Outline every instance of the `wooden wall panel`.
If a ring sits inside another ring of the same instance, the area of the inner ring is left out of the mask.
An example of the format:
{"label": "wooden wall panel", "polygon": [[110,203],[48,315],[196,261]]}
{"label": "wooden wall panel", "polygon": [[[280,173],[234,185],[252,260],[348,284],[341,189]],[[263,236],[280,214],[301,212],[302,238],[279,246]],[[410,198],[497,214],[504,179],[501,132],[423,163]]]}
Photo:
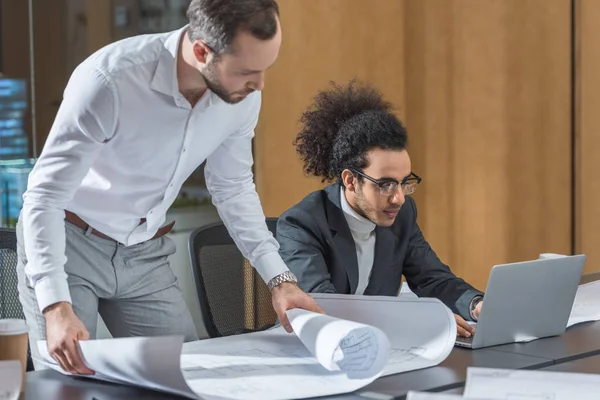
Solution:
{"label": "wooden wall panel", "polygon": [[34,56],[36,116],[37,156],[41,152],[61,103],[65,86],[70,75],[67,65],[68,61],[67,54],[69,45],[73,38],[68,38],[67,31],[67,5],[65,0],[57,0],[51,1],[37,0],[33,2],[34,40]]}
{"label": "wooden wall panel", "polygon": [[443,260],[450,264],[454,271],[484,289],[490,269],[494,264],[536,258],[540,252],[570,253],[571,223],[570,49],[570,0],[511,0],[495,1],[465,0],[408,0],[405,11],[406,19],[406,119],[414,168],[425,180],[416,197],[420,208],[420,224],[427,238]]}
{"label": "wooden wall panel", "polygon": [[256,174],[257,186],[265,212],[268,216],[278,216],[310,192],[323,187],[318,180],[305,178],[302,173],[301,164],[291,143],[299,130],[298,119],[319,89],[326,88],[329,81],[345,82],[355,76],[375,84],[388,98],[399,106],[403,104],[404,81],[403,68],[403,2],[396,0],[377,0],[375,7],[372,1],[356,0],[279,0],[284,38],[279,60],[268,73],[263,98],[263,107],[255,142]]}
{"label": "wooden wall panel", "polygon": [[2,60],[3,64],[0,70],[7,77],[12,78],[29,79],[29,38],[28,15],[28,5],[26,1],[20,0],[2,0],[0,4],[2,11],[0,15],[0,30],[2,31],[0,47],[0,51],[2,51]]}
{"label": "wooden wall panel", "polygon": [[576,0],[576,36],[577,40],[576,75],[576,211],[576,251],[588,254],[586,266],[587,272],[600,270],[600,158],[597,153],[600,148],[600,80],[600,47],[598,43],[600,36],[600,2],[593,0]]}
{"label": "wooden wall panel", "polygon": [[70,77],[71,73],[80,63],[84,61],[88,54],[87,43],[87,30],[89,17],[86,13],[86,4],[85,0],[66,0],[66,16],[67,42],[66,49],[67,63],[66,61],[67,76]]}
{"label": "wooden wall panel", "polygon": [[302,176],[301,167],[291,143],[298,129],[298,117],[313,95],[330,80],[343,81],[355,76],[374,83],[398,106],[409,131],[409,147],[415,172],[425,178],[415,197],[419,206],[419,219],[426,236],[440,256],[460,275],[484,290],[490,270],[493,264],[536,258],[540,252],[568,253],[571,249],[571,68],[571,0],[399,0],[370,2],[349,0],[305,1],[281,0],[284,42],[279,60],[268,75],[255,149],[257,186],[267,215],[278,215],[321,184]]}
{"label": "wooden wall panel", "polygon": [[113,41],[112,31],[113,5],[113,0],[85,0],[86,13],[87,19],[87,49],[88,53],[86,56],[91,54],[110,43]]}
{"label": "wooden wall panel", "polygon": [[[0,47],[2,54],[2,66],[0,66],[0,73],[4,74],[4,78],[23,79],[27,80],[28,93],[30,89],[29,82],[30,74],[29,37],[28,14],[28,2],[21,0],[1,0],[0,5],[2,11],[0,15],[0,30],[2,31]],[[27,111],[25,119],[25,128],[27,132],[31,132],[31,110],[30,107]],[[31,140],[30,143],[30,152],[32,145]]]}
{"label": "wooden wall panel", "polygon": [[[35,90],[36,114],[36,129],[37,149],[32,149],[32,155],[39,155],[54,119],[67,78],[66,53],[66,5],[65,0],[44,1],[36,0],[33,3],[33,23]],[[8,77],[26,79],[30,91],[30,75],[29,14],[28,2],[24,0],[3,0],[2,5],[3,9],[0,27],[3,31],[2,44],[4,72]],[[28,115],[26,128],[29,132],[33,132],[30,114]]]}

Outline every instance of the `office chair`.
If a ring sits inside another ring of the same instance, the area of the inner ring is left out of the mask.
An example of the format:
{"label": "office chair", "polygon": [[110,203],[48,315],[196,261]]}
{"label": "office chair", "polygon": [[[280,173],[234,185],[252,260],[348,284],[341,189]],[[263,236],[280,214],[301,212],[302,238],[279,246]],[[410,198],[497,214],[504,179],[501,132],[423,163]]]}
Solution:
{"label": "office chair", "polygon": [[[272,307],[270,292],[261,277],[241,254],[222,222],[218,222],[197,229],[190,235],[189,246],[192,270],[205,328],[211,338],[264,330],[274,325],[277,317]],[[269,230],[275,237],[277,218],[267,218],[266,222]]]}
{"label": "office chair", "polygon": [[[16,230],[8,228],[0,228],[0,319],[25,319],[22,307],[19,298],[17,286],[18,282],[17,273],[17,247]],[[30,350],[28,346],[27,371],[33,370],[33,365]]]}

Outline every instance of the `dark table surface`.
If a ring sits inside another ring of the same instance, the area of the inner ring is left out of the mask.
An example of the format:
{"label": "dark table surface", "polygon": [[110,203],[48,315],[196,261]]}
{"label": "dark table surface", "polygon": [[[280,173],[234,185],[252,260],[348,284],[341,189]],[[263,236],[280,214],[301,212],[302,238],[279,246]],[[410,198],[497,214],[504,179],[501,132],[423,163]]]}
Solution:
{"label": "dark table surface", "polygon": [[544,371],[553,371],[566,372],[585,373],[600,374],[600,355],[593,356],[584,358],[569,362],[558,364],[548,367],[543,368]]}
{"label": "dark table surface", "polygon": [[26,375],[26,382],[25,399],[38,400],[123,400],[128,399],[171,400],[181,400],[181,397],[135,387],[114,384],[102,382],[96,380],[66,376],[52,370],[40,370],[42,371],[28,372]]}
{"label": "dark table surface", "polygon": [[537,340],[527,343],[514,343],[505,345],[490,347],[489,350],[507,352],[538,357],[551,358],[557,363],[561,363],[575,360],[600,354],[600,321],[583,323],[570,327],[563,335]]}

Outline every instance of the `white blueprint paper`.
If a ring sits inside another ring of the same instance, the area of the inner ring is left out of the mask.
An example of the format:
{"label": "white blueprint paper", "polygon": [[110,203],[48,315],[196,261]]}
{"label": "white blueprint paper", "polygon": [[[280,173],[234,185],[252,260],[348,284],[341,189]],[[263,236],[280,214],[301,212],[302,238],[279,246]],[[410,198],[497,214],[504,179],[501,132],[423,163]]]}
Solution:
{"label": "white blueprint paper", "polygon": [[379,328],[389,339],[391,346],[388,363],[383,372],[383,376],[430,367],[437,365],[447,358],[454,346],[457,333],[456,323],[452,313],[440,300],[429,298],[406,298],[402,297],[342,295],[334,294],[313,294],[314,298],[327,314],[338,318],[350,320]]}
{"label": "white blueprint paper", "polygon": [[[144,387],[178,394],[188,398],[214,400],[238,400],[259,398],[265,400],[296,399],[352,392],[365,386],[384,374],[392,374],[436,365],[445,359],[452,349],[456,335],[456,326],[452,312],[437,300],[388,297],[330,295],[314,295],[317,301],[328,314],[322,315],[299,309],[287,311],[295,333],[287,334],[282,327],[249,334],[202,340],[184,344],[181,337],[150,337],[80,341],[79,345],[86,365],[97,373],[90,378]],[[62,372],[59,366],[48,354],[45,342],[41,341],[37,345],[50,367]]]}
{"label": "white blueprint paper", "polygon": [[[406,400],[457,400],[464,399],[464,397],[460,395],[450,394],[437,393],[423,392],[412,392],[412,391],[407,394]],[[484,400],[482,399],[478,399],[468,398],[471,400]]]}
{"label": "white blueprint paper", "polygon": [[567,325],[567,327],[584,322],[600,320],[600,281],[596,281],[585,284],[579,286],[575,298],[571,313]]}
{"label": "white blueprint paper", "polygon": [[479,398],[493,400],[511,400],[515,399],[522,400],[598,400],[600,392],[600,375],[544,371],[510,370],[479,368],[470,367],[467,371],[467,379],[464,392],[464,398]]}
{"label": "white blueprint paper", "polygon": [[[96,373],[88,378],[142,387],[177,394],[184,397],[196,399],[197,397],[190,389],[185,382],[180,371],[180,356],[183,340],[183,336],[172,336],[168,337],[140,337],[79,341],[80,350],[85,364]],[[46,341],[38,341],[38,349],[47,366],[67,375],[71,375],[64,371],[48,353]]]}
{"label": "white blueprint paper", "polygon": [[[288,334],[281,327],[262,332],[198,341],[184,345],[182,351],[182,337],[149,337],[80,341],[79,345],[86,365],[97,373],[89,378],[144,387],[177,394],[194,399],[293,399],[343,393],[356,390],[375,380],[381,373],[386,364],[389,351],[389,340],[379,329],[361,324],[301,310],[290,310],[288,314],[296,334]],[[65,373],[48,353],[46,341],[38,341],[38,347],[46,363],[52,368]]]}
{"label": "white blueprint paper", "polygon": [[[370,383],[380,375],[387,358],[386,350],[387,340],[379,343],[378,334],[352,329],[350,342],[346,343],[347,338],[339,342],[334,348],[329,339],[318,333],[313,337],[314,332],[308,326],[296,332],[304,341],[299,340],[296,335],[287,333],[280,327],[268,331],[246,334],[243,338],[232,336],[183,344],[182,369],[187,383],[202,399],[296,399],[352,392]],[[325,365],[320,364],[317,359],[304,343],[315,349]],[[366,345],[364,349],[354,352],[356,343]],[[295,324],[293,315],[291,324]]]}

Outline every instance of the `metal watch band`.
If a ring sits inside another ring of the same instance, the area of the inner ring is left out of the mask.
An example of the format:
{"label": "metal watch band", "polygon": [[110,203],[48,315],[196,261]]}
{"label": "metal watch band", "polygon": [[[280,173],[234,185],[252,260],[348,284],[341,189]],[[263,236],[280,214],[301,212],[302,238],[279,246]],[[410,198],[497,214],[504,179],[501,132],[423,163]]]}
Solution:
{"label": "metal watch band", "polygon": [[271,291],[277,286],[285,282],[290,282],[295,284],[297,283],[297,279],[295,275],[290,271],[287,271],[283,273],[276,276],[270,280],[267,284],[268,289]]}
{"label": "metal watch band", "polygon": [[469,312],[471,319],[475,322],[477,322],[477,318],[474,315],[474,313],[475,309],[480,302],[483,301],[483,296],[477,295],[479,296],[475,296],[471,301],[471,303],[469,306]]}

